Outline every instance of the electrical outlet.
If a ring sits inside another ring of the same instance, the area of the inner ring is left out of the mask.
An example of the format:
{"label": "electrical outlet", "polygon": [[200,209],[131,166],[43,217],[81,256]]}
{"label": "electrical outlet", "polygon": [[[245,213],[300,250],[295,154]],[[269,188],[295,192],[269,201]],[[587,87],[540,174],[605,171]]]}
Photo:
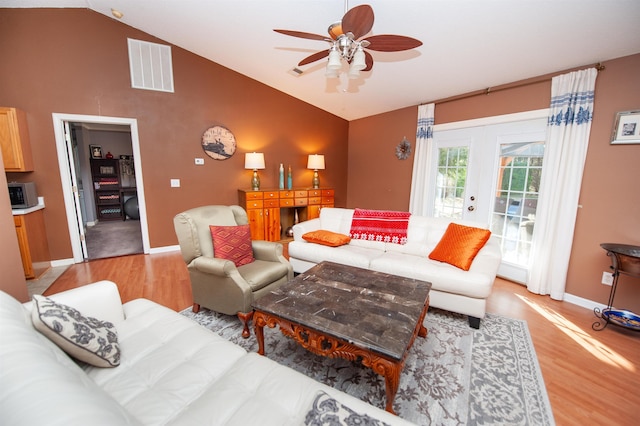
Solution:
{"label": "electrical outlet", "polygon": [[170,181],[170,185],[173,189],[174,188],[180,187],[180,179],[171,179]]}
{"label": "electrical outlet", "polygon": [[204,165],[204,159],[202,158],[195,158],[195,164],[198,165]]}
{"label": "electrical outlet", "polygon": [[602,275],[602,284],[610,286],[613,284],[613,276],[611,272],[608,272],[604,271]]}

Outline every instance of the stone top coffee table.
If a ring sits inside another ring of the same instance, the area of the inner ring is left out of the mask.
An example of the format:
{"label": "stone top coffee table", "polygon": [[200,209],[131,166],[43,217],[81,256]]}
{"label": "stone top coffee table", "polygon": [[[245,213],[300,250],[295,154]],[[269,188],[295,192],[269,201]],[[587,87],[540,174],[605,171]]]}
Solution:
{"label": "stone top coffee table", "polygon": [[428,295],[431,287],[431,283],[328,262],[323,262],[254,302],[254,325],[260,354],[264,356],[264,325],[272,328],[278,325],[283,334],[292,338],[306,349],[319,355],[334,358],[340,357],[352,361],[358,360],[385,378],[386,392],[386,410],[394,414],[392,406],[406,357],[417,335],[425,338],[428,332],[422,324],[428,308]]}

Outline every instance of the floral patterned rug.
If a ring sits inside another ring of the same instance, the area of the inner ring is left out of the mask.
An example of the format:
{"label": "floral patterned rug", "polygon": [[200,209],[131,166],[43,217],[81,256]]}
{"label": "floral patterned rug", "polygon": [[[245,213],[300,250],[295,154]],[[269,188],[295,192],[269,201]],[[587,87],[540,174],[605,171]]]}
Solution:
{"label": "floral patterned rug", "polygon": [[[482,320],[480,330],[470,328],[465,316],[430,308],[425,321],[429,336],[425,339],[417,338],[407,358],[393,407],[399,416],[420,425],[555,425],[545,386],[526,322],[490,314]],[[385,388],[384,379],[369,369],[354,362],[317,356],[305,350],[275,329],[264,328],[266,356],[318,380],[379,407],[385,406]],[[181,313],[249,351],[257,351],[257,342],[253,334],[247,339],[241,338],[241,324],[237,317],[219,314],[203,308],[197,315],[186,309]]]}

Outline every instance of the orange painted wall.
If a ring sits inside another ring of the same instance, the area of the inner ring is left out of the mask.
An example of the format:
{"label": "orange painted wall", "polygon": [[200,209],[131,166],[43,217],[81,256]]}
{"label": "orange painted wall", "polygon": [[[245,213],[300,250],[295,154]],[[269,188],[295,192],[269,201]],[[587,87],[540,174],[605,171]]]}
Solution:
{"label": "orange painted wall", "polygon": [[[616,111],[640,109],[640,54],[605,62],[606,69],[597,76],[593,121],[580,198],[581,208],[578,213],[573,246],[567,279],[566,293],[601,303],[607,303],[610,287],[600,284],[602,272],[608,270],[610,261],[598,244],[605,242],[614,242],[640,245],[640,145],[609,145]],[[385,208],[402,210],[408,208],[413,157],[402,162],[393,157],[393,147],[406,135],[414,146],[417,112],[417,105],[399,110],[350,122],[349,137],[349,179],[347,205],[351,207]],[[438,124],[546,108],[549,108],[551,83],[548,81],[436,105],[434,121]],[[631,278],[622,278],[616,298],[616,305],[640,312],[640,282]]]}
{"label": "orange painted wall", "polygon": [[[0,280],[0,289],[22,302],[28,301],[28,293],[19,250],[18,240],[15,229],[14,219],[11,213],[11,206],[8,191],[0,191],[0,269],[2,276]],[[0,175],[0,188],[5,186],[7,181],[5,175]],[[2,159],[2,154],[0,151],[0,164]]]}
{"label": "orange painted wall", "polygon": [[[35,165],[35,172],[6,174],[10,180],[35,181],[40,194],[46,198],[45,218],[52,260],[71,258],[72,254],[60,178],[51,113],[125,117],[137,119],[138,123],[151,248],[178,244],[171,219],[180,211],[203,204],[234,204],[238,202],[237,189],[250,187],[251,172],[244,169],[244,152],[264,151],[267,169],[261,171],[262,188],[278,187],[277,169],[280,162],[292,166],[295,187],[309,187],[313,172],[306,169],[307,153],[325,154],[327,169],[322,172],[322,184],[336,188],[336,206],[346,204],[348,122],[342,119],[182,49],[172,46],[175,94],[131,89],[127,44],[127,38],[168,44],[96,12],[80,9],[0,9],[0,59],[0,105],[17,107],[26,111]],[[201,149],[201,136],[211,125],[223,125],[234,132],[239,147],[232,158],[222,161],[211,160]],[[170,188],[171,178],[181,179],[181,188]],[[205,158],[205,166],[194,165],[195,157]]]}

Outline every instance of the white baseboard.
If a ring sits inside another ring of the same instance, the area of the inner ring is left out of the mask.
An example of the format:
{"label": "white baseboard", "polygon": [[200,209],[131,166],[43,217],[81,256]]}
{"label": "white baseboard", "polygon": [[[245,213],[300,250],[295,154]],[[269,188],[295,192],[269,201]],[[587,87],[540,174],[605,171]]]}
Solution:
{"label": "white baseboard", "polygon": [[72,258],[67,258],[69,259],[65,259],[53,260],[51,261],[51,265],[52,267],[65,266],[73,265],[74,263],[74,259]]}
{"label": "white baseboard", "polygon": [[563,301],[570,303],[592,310],[595,308],[599,308],[601,310],[607,307],[606,305],[583,298],[573,295],[566,293],[563,298]]}
{"label": "white baseboard", "polygon": [[175,245],[171,246],[168,246],[152,248],[150,250],[150,254],[164,253],[169,252],[179,251],[180,249],[179,245]]}

